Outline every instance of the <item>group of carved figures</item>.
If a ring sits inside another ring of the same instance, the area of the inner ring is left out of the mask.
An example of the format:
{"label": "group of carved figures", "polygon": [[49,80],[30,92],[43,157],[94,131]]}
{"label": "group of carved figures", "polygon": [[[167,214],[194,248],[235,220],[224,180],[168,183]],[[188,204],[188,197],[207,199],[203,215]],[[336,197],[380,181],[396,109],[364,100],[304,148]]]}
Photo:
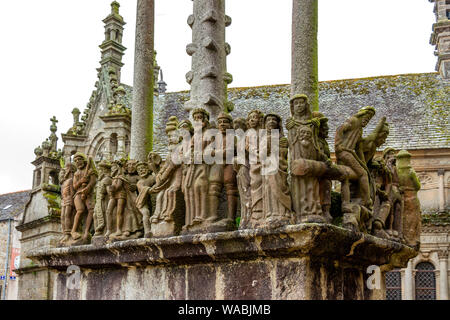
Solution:
{"label": "group of carved figures", "polygon": [[[245,161],[208,164],[204,161],[175,163],[172,159],[172,153],[179,153],[180,137],[179,131],[183,129],[193,135],[195,130],[190,120],[178,121],[177,117],[171,117],[166,126],[170,152],[164,162],[158,154],[150,153],[147,162],[128,160],[110,162],[102,161],[96,165],[83,154],[77,153],[60,173],[62,201],[61,217],[63,234],[60,245],[88,244],[93,220],[94,238],[114,241],[145,237],[166,237],[180,234],[199,233],[233,230],[238,223],[239,229],[265,228],[277,228],[285,225],[303,223],[337,223],[348,229],[370,233],[376,236],[398,241],[414,246],[418,245],[420,228],[420,204],[417,197],[420,184],[410,164],[411,155],[403,150],[398,153],[388,147],[381,156],[376,156],[376,150],[385,143],[390,128],[383,117],[372,133],[363,138],[363,129],[375,115],[375,109],[371,107],[362,108],[337,129],[335,139],[336,164],[331,161],[328,143],[328,119],[319,112],[311,112],[307,96],[296,95],[290,101],[291,117],[286,121],[287,137],[283,134],[282,118],[274,113],[265,115],[259,110],[252,110],[246,119],[241,118],[233,119],[229,114],[221,113],[216,123],[210,124],[208,111],[200,108],[192,110],[192,118],[196,124],[201,123],[201,131],[205,132],[214,125],[223,136],[223,155],[227,150],[227,129],[258,130],[266,129],[267,149],[271,149],[271,130],[278,130],[279,147],[276,171],[269,174],[262,174],[263,168],[273,157],[263,158],[258,156],[271,150],[258,150],[262,144],[252,143],[245,137]],[[203,154],[211,141],[202,139],[200,148],[192,139],[189,146],[192,150],[191,157],[198,156],[199,149]],[[339,193],[332,191],[332,181],[340,182],[340,201],[334,200],[341,206],[332,205],[332,198],[339,198]],[[251,155],[256,155],[256,161],[250,161]]]}

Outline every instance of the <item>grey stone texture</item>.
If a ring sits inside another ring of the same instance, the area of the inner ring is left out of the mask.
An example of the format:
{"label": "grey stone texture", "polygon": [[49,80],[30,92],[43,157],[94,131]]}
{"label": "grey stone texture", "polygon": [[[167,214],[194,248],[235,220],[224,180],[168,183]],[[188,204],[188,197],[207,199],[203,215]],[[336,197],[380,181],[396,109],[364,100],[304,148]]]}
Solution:
{"label": "grey stone texture", "polygon": [[137,0],[137,7],[136,30],[135,54],[134,77],[132,114],[140,116],[132,116],[131,133],[131,147],[130,158],[140,161],[145,161],[148,153],[151,149],[152,138],[153,96],[154,76],[153,72],[154,54],[154,0]]}
{"label": "grey stone texture", "polygon": [[[141,239],[115,243],[100,247],[95,247],[91,245],[47,250],[37,249],[28,254],[33,260],[51,270],[54,275],[51,295],[57,300],[70,299],[184,299],[193,300],[216,299],[265,299],[373,299],[372,293],[365,291],[366,269],[369,265],[379,265],[383,271],[402,266],[417,253],[412,249],[395,242],[377,238],[330,225],[303,224],[283,227],[276,231],[260,229],[159,239]],[[80,290],[68,290],[66,283],[66,268],[71,265],[78,265],[82,270]]]}
{"label": "grey stone texture", "polygon": [[210,114],[210,120],[213,122],[221,111],[231,111],[226,96],[227,86],[232,80],[231,75],[226,72],[226,58],[230,51],[230,46],[225,43],[225,28],[231,24],[231,18],[225,15],[225,0],[218,0],[214,1],[206,0],[193,0],[193,13],[188,19],[188,24],[192,29],[192,43],[187,45],[186,50],[187,54],[192,56],[192,68],[186,75],[186,80],[191,86],[191,93],[190,100],[185,103],[185,110],[190,111],[196,108],[205,108]]}
{"label": "grey stone texture", "polygon": [[291,96],[298,94],[304,94],[308,96],[311,107],[314,111],[319,109],[318,92],[318,43],[317,39],[318,29],[318,0],[294,0],[292,14],[292,47]]}

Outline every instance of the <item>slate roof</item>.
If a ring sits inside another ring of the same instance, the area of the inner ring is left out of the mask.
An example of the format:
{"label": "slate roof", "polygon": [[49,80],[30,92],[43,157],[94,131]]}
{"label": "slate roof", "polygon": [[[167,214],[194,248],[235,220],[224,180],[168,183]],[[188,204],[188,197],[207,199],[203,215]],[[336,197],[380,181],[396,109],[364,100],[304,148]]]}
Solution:
{"label": "slate roof", "polygon": [[26,205],[30,198],[31,191],[29,190],[27,191],[22,191],[11,193],[0,195],[0,221],[6,220],[10,216],[16,217],[21,214],[24,210]]}
{"label": "slate roof", "polygon": [[[390,126],[390,134],[386,143],[381,149],[389,146],[398,149],[425,149],[450,148],[450,82],[441,79],[438,73],[419,73],[356,79],[319,82],[319,99],[320,111],[329,118],[330,134],[329,144],[333,152],[334,144],[334,134],[338,126],[361,108],[369,105],[376,108],[377,113],[366,129],[366,134],[374,128],[381,117],[386,116]],[[229,100],[235,104],[235,110],[230,114],[234,117],[245,117],[252,109],[259,109],[266,113],[277,113],[282,116],[284,124],[290,115],[289,106],[290,85],[274,85],[268,86],[241,88],[232,88],[228,90]],[[189,91],[166,93],[155,98],[154,109],[154,150],[165,156],[167,152],[167,138],[165,134],[165,125],[169,117],[175,115],[180,120],[188,118],[188,114],[183,108],[183,104],[189,100]]]}

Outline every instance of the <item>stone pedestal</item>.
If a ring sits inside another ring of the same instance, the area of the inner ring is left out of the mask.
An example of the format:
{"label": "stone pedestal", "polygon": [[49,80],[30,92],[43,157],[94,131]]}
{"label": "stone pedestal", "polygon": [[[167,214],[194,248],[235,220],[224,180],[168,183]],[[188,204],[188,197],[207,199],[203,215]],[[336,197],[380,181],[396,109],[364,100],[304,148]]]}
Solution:
{"label": "stone pedestal", "polygon": [[[29,253],[29,257],[43,267],[53,271],[54,278],[52,295],[54,299],[223,299],[332,299],[343,300],[384,299],[384,291],[367,289],[366,282],[371,274],[367,274],[367,267],[374,265],[380,266],[381,274],[395,267],[405,267],[408,260],[418,254],[412,248],[393,242],[330,225],[310,224],[301,224],[284,227],[278,230],[261,229],[155,239],[141,239],[109,244],[101,247],[87,246],[38,250]],[[79,284],[73,285],[73,276],[68,277],[66,270],[71,265],[78,266],[81,271]]]}

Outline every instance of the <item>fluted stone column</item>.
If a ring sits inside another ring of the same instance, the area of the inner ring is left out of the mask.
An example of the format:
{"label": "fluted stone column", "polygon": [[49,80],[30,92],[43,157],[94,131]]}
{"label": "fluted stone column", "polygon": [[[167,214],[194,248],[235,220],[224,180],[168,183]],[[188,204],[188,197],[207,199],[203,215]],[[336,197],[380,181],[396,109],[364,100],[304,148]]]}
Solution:
{"label": "fluted stone column", "polygon": [[141,161],[145,161],[147,153],[152,150],[153,126],[153,94],[154,90],[153,75],[154,47],[154,0],[137,0],[137,7],[136,32],[135,56],[132,113],[131,136],[131,147],[130,158]]}
{"label": "fluted stone column", "polygon": [[192,56],[192,68],[186,75],[186,81],[191,85],[190,100],[185,103],[185,109],[191,111],[195,108],[205,108],[210,114],[210,121],[215,121],[219,113],[223,111],[229,112],[232,111],[232,106],[227,100],[226,86],[232,82],[232,76],[226,72],[226,57],[230,53],[231,49],[230,45],[225,42],[225,28],[231,24],[231,18],[225,15],[225,0],[193,0],[193,14],[189,16],[187,23],[192,29],[192,43],[187,45],[186,50],[187,54]]}
{"label": "fluted stone column", "polygon": [[448,291],[448,250],[442,250],[438,252],[438,253],[440,269],[440,300],[449,300]]}
{"label": "fluted stone column", "polygon": [[292,54],[291,87],[291,95],[300,94],[307,94],[312,108],[315,112],[319,110],[318,93],[318,44],[317,40],[318,28],[318,0],[293,0],[292,35]]}

